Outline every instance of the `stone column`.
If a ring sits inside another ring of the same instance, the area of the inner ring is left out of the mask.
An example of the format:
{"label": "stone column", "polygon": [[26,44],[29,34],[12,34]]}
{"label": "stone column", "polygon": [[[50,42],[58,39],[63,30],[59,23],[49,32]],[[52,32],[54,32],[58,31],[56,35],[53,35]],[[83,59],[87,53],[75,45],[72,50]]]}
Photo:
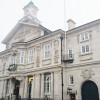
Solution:
{"label": "stone column", "polygon": [[44,74],[41,74],[41,98],[45,97],[44,96]]}
{"label": "stone column", "polygon": [[54,72],[51,72],[51,98],[54,98]]}
{"label": "stone column", "polygon": [[4,80],[3,92],[3,96],[5,99],[6,93],[6,80]]}
{"label": "stone column", "polygon": [[27,98],[27,94],[28,82],[28,76],[26,76],[25,78],[24,85],[25,83],[24,87],[25,85],[24,92],[24,98]]}
{"label": "stone column", "polygon": [[20,79],[20,94],[21,98],[24,98],[24,88],[25,82],[23,78],[21,81]]}
{"label": "stone column", "polygon": [[41,98],[41,73],[39,76],[39,98]]}
{"label": "stone column", "polygon": [[2,80],[1,89],[1,97],[3,97],[3,93],[4,87],[4,80]]}
{"label": "stone column", "polygon": [[35,88],[34,90],[35,87],[35,75],[33,75],[32,87],[32,92],[31,90],[32,93],[31,98],[35,98],[34,97]]}

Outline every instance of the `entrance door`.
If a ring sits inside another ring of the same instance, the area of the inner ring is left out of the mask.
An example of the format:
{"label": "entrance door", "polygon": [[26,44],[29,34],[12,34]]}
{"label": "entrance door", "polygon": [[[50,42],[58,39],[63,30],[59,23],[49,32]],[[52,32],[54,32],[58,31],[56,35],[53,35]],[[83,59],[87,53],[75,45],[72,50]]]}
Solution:
{"label": "entrance door", "polygon": [[15,82],[15,84],[14,95],[16,95],[16,99],[18,99],[19,93],[19,89],[20,83],[17,79]]}
{"label": "entrance door", "polygon": [[99,97],[97,85],[93,82],[91,81],[86,81],[83,85],[81,90],[82,94],[82,100],[99,100]]}
{"label": "entrance door", "polygon": [[70,94],[70,100],[77,100],[75,98],[75,94],[73,93],[74,94]]}

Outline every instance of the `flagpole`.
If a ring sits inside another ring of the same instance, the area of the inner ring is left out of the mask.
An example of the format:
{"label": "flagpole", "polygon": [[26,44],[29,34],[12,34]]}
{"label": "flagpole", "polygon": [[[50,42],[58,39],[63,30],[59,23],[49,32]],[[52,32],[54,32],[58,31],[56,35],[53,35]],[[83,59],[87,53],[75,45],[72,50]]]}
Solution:
{"label": "flagpole", "polygon": [[64,0],[64,25],[65,37],[65,56],[67,51],[66,50],[66,27],[67,29],[66,22],[66,0]]}

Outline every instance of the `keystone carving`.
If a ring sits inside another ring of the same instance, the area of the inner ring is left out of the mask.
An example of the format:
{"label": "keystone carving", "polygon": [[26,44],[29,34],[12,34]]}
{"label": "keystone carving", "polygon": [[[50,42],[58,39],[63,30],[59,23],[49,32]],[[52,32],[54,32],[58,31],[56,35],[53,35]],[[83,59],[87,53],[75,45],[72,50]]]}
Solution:
{"label": "keystone carving", "polygon": [[88,79],[92,78],[92,75],[94,75],[94,71],[93,73],[92,69],[84,69],[81,74],[81,75],[84,79]]}

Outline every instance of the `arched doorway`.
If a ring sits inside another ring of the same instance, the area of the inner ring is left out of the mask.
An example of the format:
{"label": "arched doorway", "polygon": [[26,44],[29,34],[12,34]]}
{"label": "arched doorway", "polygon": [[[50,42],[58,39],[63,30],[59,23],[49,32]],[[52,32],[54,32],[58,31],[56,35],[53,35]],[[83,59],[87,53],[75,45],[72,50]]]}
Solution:
{"label": "arched doorway", "polygon": [[84,84],[82,86],[81,90],[82,96],[82,100],[99,100],[99,96],[98,89],[97,85],[92,81],[88,81],[84,82]]}

